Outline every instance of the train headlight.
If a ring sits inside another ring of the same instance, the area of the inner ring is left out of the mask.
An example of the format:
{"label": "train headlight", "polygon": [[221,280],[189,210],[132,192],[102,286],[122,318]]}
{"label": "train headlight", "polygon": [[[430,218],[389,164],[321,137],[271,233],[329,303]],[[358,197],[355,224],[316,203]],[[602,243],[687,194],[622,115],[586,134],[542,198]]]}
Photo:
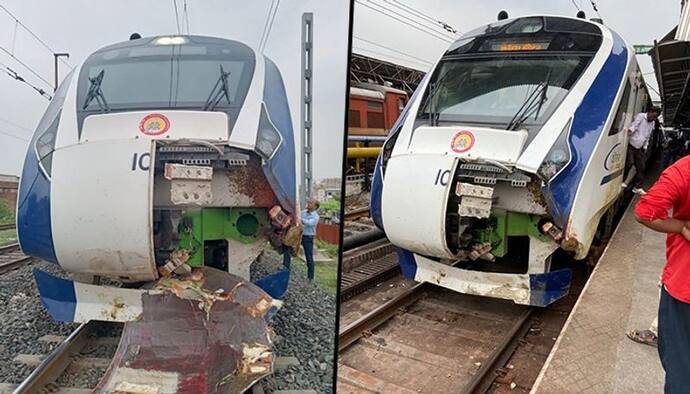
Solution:
{"label": "train headlight", "polygon": [[548,182],[556,176],[569,162],[571,158],[570,149],[568,138],[571,123],[570,119],[561,132],[558,138],[544,159],[537,172],[544,182]]}
{"label": "train headlight", "polygon": [[172,37],[161,37],[157,39],[156,39],[155,43],[158,45],[178,45],[185,44],[187,41],[184,37],[176,36]]}
{"label": "train headlight", "polygon": [[266,160],[270,160],[273,155],[277,150],[283,141],[282,137],[275,126],[270,119],[266,110],[265,105],[262,104],[261,114],[255,147],[256,152],[263,158]]}

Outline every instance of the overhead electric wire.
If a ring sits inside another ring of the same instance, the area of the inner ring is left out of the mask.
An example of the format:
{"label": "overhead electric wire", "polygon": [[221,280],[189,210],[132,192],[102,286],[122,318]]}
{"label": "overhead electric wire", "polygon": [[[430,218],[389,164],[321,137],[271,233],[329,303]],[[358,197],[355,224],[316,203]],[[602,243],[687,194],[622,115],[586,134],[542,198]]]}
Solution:
{"label": "overhead electric wire", "polygon": [[187,35],[191,34],[190,33],[189,20],[188,8],[187,4],[187,0],[184,0],[183,11],[186,27]]}
{"label": "overhead electric wire", "polygon": [[449,43],[453,41],[450,37],[445,36],[433,31],[425,30],[418,26],[408,22],[395,16],[376,8],[372,7],[371,5],[367,4],[360,0],[355,0],[357,4],[363,6],[404,24],[417,30],[433,37]]}
{"label": "overhead electric wire", "polygon": [[355,46],[353,46],[353,50],[359,50],[357,51],[367,52],[374,55],[378,55],[384,58],[379,60],[387,60],[385,59],[404,61],[404,62],[415,63],[419,65],[422,65],[421,70],[428,70],[430,64],[423,64],[418,61],[399,57],[394,56],[384,53],[376,51],[366,48]]}
{"label": "overhead electric wire", "polygon": [[28,138],[20,137],[2,130],[0,130],[0,134],[2,134],[13,138],[27,142],[30,140]]}
{"label": "overhead electric wire", "polygon": [[181,34],[181,31],[179,17],[178,9],[177,5],[176,0],[173,0],[173,4],[175,12],[176,25],[178,34]]}
{"label": "overhead electric wire", "polygon": [[579,5],[574,1],[576,0],[571,0],[572,3],[578,11],[581,11],[581,9]]}
{"label": "overhead electric wire", "polygon": [[[438,24],[437,21],[430,22],[414,14],[397,4],[389,4],[398,7],[398,9],[402,11],[413,15],[408,15],[402,14],[394,9],[390,8],[389,7],[388,3],[375,2],[374,0],[366,0],[370,3],[382,8],[386,11],[399,16],[413,23],[417,23],[421,27],[428,29],[433,32],[453,40],[454,36],[454,33],[450,32],[443,27]],[[440,32],[434,29],[440,29]]]}
{"label": "overhead electric wire", "polygon": [[401,51],[395,49],[363,38],[355,35],[353,37],[358,40],[390,51],[410,58],[419,60],[420,62],[429,65],[433,64],[431,62],[425,59],[414,56]]}
{"label": "overhead electric wire", "polygon": [[594,0],[590,0],[590,3],[593,9],[599,17],[599,18],[603,20],[603,18],[599,12],[598,8]]}
{"label": "overhead electric wire", "polygon": [[444,30],[457,35],[459,31],[449,24],[422,12],[406,4],[405,4],[398,0],[383,0],[392,4],[396,3],[399,8],[407,9],[409,13],[417,15],[432,22],[437,24],[443,28]]}
{"label": "overhead electric wire", "polygon": [[[56,52],[35,33],[27,26],[24,24],[13,14],[5,7],[0,3],[0,9],[2,10],[15,20],[15,23],[22,27],[32,36],[45,48],[54,54]],[[69,67],[73,67],[62,58],[58,58],[62,63]]]}
{"label": "overhead electric wire", "polygon": [[264,52],[263,51],[266,45],[275,20],[275,16],[277,12],[280,2],[280,0],[272,0],[269,8],[261,38],[258,47],[260,52]]}
{"label": "overhead electric wire", "polygon": [[34,75],[42,81],[45,82],[50,89],[52,89],[52,83],[47,80],[41,76],[41,75],[28,65],[22,61],[4,47],[0,46],[0,51],[4,52],[5,53],[16,61]]}
{"label": "overhead electric wire", "polygon": [[20,125],[8,119],[1,117],[0,116],[0,121],[4,122],[10,125],[23,130],[33,133],[33,130],[30,129],[26,127]]}

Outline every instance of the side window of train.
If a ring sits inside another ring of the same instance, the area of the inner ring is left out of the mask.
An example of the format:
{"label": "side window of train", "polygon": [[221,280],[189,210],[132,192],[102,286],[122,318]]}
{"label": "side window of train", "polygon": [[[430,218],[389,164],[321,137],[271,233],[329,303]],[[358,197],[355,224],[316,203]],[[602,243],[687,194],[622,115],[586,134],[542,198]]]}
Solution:
{"label": "side window of train", "polygon": [[52,154],[54,150],[56,137],[61,111],[59,111],[50,125],[36,141],[35,146],[37,157],[40,164],[49,178],[51,176],[52,164]]}
{"label": "side window of train", "polygon": [[631,83],[628,81],[618,106],[614,120],[611,127],[609,131],[609,136],[617,134],[621,131],[625,125],[625,117],[628,107],[631,90]]}

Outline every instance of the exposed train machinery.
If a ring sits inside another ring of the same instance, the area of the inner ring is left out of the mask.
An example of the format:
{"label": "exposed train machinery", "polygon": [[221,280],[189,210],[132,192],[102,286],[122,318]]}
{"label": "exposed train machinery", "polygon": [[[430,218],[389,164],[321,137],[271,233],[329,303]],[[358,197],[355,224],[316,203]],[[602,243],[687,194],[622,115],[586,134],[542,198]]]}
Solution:
{"label": "exposed train machinery", "polygon": [[615,32],[599,23],[577,18],[549,16],[532,16],[501,20],[468,32],[454,42],[426,75],[390,133],[379,156],[374,173],[370,205],[373,220],[397,249],[402,274],[419,282],[430,282],[461,293],[506,299],[522,305],[546,306],[568,294],[573,272],[563,264],[565,254],[579,261],[612,232],[612,219],[620,207],[622,195],[635,169],[626,171],[627,129],[634,115],[647,109],[651,102],[632,48]]}
{"label": "exposed train machinery", "polygon": [[[23,253],[60,265],[73,279],[63,279],[34,268],[34,274],[43,304],[54,319],[69,322],[107,321],[125,323],[118,349],[97,389],[112,392],[131,388],[188,392],[241,392],[272,371],[274,358],[267,320],[279,309],[290,276],[287,269],[250,282],[250,266],[269,245],[282,250],[294,234],[296,202],[295,148],[290,114],[281,74],[272,60],[238,41],[198,36],[157,36],[117,43],[94,52],[60,84],[29,144],[20,184],[17,214],[18,239]],[[98,284],[101,277],[123,282],[122,288]]]}

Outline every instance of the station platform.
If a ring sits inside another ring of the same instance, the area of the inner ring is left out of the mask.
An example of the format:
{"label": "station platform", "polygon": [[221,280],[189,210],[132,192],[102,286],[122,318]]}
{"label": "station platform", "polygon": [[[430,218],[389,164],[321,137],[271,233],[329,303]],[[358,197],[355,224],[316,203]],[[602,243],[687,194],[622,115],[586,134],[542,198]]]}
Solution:
{"label": "station platform", "polygon": [[660,363],[656,347],[636,343],[627,338],[626,332],[632,329],[648,329],[657,312],[659,296],[658,282],[665,260],[665,235],[648,229],[636,222],[633,210],[640,197],[635,197],[622,218],[611,240],[581,293],[530,393],[663,393],[664,373]]}

